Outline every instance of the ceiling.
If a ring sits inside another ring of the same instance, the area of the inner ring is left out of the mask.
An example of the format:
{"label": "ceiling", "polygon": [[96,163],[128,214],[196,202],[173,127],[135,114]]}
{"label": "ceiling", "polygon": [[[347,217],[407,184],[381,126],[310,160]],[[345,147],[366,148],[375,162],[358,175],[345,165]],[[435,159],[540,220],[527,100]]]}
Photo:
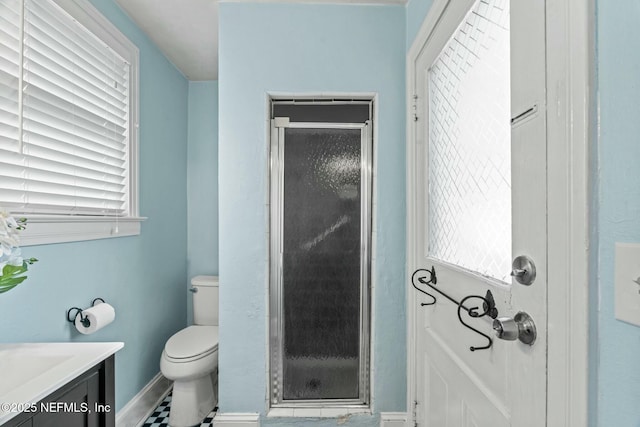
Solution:
{"label": "ceiling", "polygon": [[[218,0],[115,0],[135,22],[152,40],[162,51],[171,62],[191,81],[218,80]],[[405,4],[407,0],[251,0],[259,2],[333,3],[386,4]],[[241,2],[247,0],[224,0],[231,2]]]}
{"label": "ceiling", "polygon": [[218,0],[115,0],[135,22],[152,40],[162,51],[169,60],[191,81],[217,80],[218,76]]}

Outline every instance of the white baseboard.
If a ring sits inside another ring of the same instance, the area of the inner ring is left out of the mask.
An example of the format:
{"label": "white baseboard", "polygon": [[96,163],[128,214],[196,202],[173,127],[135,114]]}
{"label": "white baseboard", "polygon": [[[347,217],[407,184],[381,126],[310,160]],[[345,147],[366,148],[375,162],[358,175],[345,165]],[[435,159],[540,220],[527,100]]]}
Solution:
{"label": "white baseboard", "polygon": [[148,417],[169,392],[172,386],[173,382],[167,379],[159,372],[156,376],[121,409],[116,415],[115,427],[137,427],[143,424]]}
{"label": "white baseboard", "polygon": [[399,412],[386,412],[380,414],[380,427],[409,427],[409,416],[407,413]]}
{"label": "white baseboard", "polygon": [[255,413],[217,413],[214,419],[213,426],[216,427],[259,427],[260,424],[259,419],[259,414]]}

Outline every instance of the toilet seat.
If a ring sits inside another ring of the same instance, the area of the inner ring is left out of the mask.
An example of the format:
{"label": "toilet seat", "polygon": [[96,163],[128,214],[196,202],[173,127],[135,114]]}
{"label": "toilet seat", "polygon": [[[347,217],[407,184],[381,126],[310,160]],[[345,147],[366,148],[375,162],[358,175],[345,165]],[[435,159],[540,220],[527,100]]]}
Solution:
{"label": "toilet seat", "polygon": [[200,359],[209,355],[218,350],[218,326],[204,326],[194,325],[186,328],[176,333],[167,341],[164,351],[166,357],[173,362],[184,363]]}

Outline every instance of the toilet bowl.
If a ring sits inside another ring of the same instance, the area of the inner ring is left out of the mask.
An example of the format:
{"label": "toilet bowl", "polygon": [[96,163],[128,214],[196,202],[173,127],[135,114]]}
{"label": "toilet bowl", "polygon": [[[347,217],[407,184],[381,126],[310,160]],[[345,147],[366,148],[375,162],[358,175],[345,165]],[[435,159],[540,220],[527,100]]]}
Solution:
{"label": "toilet bowl", "polygon": [[172,399],[170,409],[169,424],[173,427],[187,427],[198,425],[217,405],[218,338],[218,281],[216,276],[198,276],[191,280],[194,303],[194,325],[181,330],[173,335],[166,343],[160,359],[160,368],[163,375],[167,378],[174,381]]}

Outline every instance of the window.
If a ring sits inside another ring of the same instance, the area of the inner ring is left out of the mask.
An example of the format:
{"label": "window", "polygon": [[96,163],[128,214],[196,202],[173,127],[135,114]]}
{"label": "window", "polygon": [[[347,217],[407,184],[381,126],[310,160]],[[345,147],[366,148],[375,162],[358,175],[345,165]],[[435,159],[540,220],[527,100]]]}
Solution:
{"label": "window", "polygon": [[428,77],[429,117],[429,153],[428,253],[431,257],[510,284],[512,238],[511,229],[511,136],[510,113],[510,59],[509,2],[502,0],[478,0],[430,68]]}
{"label": "window", "polygon": [[14,213],[28,215],[30,224],[22,241],[27,244],[47,243],[139,234],[136,173],[137,151],[137,48],[92,6],[83,0],[5,0],[0,3],[0,36],[4,40],[0,47],[0,205]]}

